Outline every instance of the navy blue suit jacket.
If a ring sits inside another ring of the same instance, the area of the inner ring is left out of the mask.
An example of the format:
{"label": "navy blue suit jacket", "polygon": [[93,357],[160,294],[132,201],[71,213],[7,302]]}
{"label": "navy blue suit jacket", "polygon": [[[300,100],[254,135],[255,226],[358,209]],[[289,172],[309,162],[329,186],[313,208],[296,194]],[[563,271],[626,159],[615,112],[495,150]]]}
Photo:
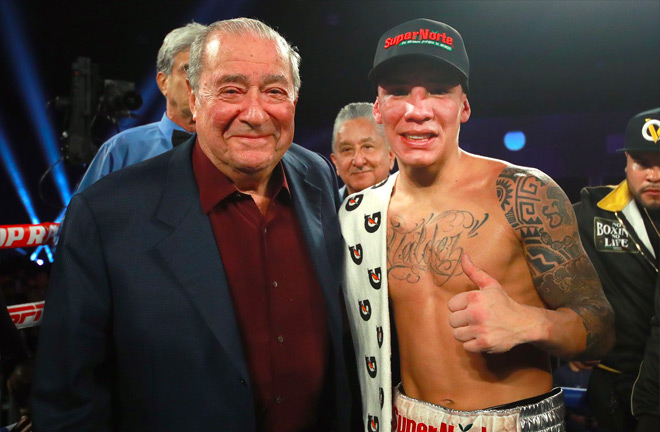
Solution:
{"label": "navy blue suit jacket", "polygon": [[[256,428],[250,380],[223,266],[208,217],[202,210],[191,162],[193,138],[170,152],[111,174],[71,199],[55,257],[40,336],[33,396],[33,419],[38,432],[61,431],[251,431]],[[295,207],[327,305],[331,343],[331,369],[329,377],[333,391],[326,415],[335,422],[334,430],[348,430],[350,402],[343,359],[340,279],[343,245],[335,209],[340,205],[334,171],[325,159],[293,143],[282,159]]]}

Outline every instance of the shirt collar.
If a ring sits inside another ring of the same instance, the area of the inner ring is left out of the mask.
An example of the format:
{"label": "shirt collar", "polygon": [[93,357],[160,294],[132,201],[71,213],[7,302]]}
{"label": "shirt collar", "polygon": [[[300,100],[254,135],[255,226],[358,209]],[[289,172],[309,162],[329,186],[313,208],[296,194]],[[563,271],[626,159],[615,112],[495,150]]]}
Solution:
{"label": "shirt collar", "polygon": [[169,142],[171,143],[172,131],[176,129],[176,130],[185,131],[185,129],[178,125],[169,118],[165,112],[162,117],[158,125],[159,129]]}
{"label": "shirt collar", "polygon": [[[202,150],[197,139],[193,148],[192,160],[193,170],[199,191],[201,205],[204,213],[208,213],[220,202],[228,198],[241,199],[245,194],[240,193],[230,179],[215,166]],[[275,182],[275,199],[279,200],[283,200],[291,196],[289,187],[281,160],[274,170],[271,180]]]}
{"label": "shirt collar", "polygon": [[604,210],[612,212],[621,211],[631,201],[632,197],[626,180],[624,180],[602,199],[597,204],[598,207]]}

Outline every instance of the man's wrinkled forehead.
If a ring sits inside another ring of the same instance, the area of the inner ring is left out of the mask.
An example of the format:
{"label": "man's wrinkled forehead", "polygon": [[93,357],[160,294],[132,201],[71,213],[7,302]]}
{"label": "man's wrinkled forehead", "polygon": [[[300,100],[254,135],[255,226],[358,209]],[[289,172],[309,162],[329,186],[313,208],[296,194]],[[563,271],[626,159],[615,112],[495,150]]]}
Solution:
{"label": "man's wrinkled forehead", "polygon": [[[288,84],[292,82],[291,72],[289,63],[285,54],[277,42],[277,41],[261,37],[257,34],[247,34],[215,33],[207,42],[204,54],[205,63],[210,59],[221,58],[231,60],[243,59],[238,57],[234,58],[228,57],[226,54],[230,51],[250,57],[252,53],[244,49],[242,42],[245,38],[249,38],[268,49],[272,49],[272,52],[277,54],[278,61],[288,76],[284,77]],[[261,60],[257,58],[253,59],[257,62]]]}

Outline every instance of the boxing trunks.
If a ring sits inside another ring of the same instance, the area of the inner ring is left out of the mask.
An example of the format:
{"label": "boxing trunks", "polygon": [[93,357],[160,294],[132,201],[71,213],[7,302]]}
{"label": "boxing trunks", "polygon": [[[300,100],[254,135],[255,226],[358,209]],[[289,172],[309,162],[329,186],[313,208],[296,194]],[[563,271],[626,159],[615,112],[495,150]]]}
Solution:
{"label": "boxing trunks", "polygon": [[402,432],[460,432],[464,431],[477,432],[564,432],[564,409],[562,390],[557,388],[546,394],[500,406],[474,411],[458,411],[411,398],[403,394],[401,384],[394,389],[394,424],[393,431]]}

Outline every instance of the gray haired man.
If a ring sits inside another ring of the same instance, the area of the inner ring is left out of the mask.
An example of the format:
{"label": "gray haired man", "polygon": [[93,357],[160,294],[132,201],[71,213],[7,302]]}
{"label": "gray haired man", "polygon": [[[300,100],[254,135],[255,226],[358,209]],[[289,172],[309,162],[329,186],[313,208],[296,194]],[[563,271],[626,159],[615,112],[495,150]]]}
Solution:
{"label": "gray haired man", "polygon": [[387,178],[394,164],[394,155],[390,149],[384,135],[383,127],[375,122],[373,115],[373,103],[360,102],[347,104],[339,112],[334,122],[333,135],[333,144],[331,158],[336,168],[337,174],[346,185],[339,190],[343,198],[380,182]]}
{"label": "gray haired man", "polygon": [[160,154],[171,149],[176,145],[186,140],[196,129],[189,106],[186,80],[191,45],[195,39],[207,26],[192,22],[184,26],[173,30],[167,34],[158,53],[156,79],[158,87],[166,100],[166,111],[160,121],[128,129],[112,137],[102,145],[80,183],[77,191],[81,191],[109,173]]}
{"label": "gray haired man", "polygon": [[343,246],[337,215],[339,204],[336,179],[329,161],[293,142],[295,108],[300,87],[299,54],[279,33],[258,20],[239,18],[211,23],[191,46],[189,75],[190,105],[197,134],[173,150],[110,175],[71,198],[48,287],[47,307],[40,331],[32,404],[35,428],[41,432],[86,431],[142,431],[341,432],[349,430],[350,396],[341,338],[344,334],[340,293]]}

